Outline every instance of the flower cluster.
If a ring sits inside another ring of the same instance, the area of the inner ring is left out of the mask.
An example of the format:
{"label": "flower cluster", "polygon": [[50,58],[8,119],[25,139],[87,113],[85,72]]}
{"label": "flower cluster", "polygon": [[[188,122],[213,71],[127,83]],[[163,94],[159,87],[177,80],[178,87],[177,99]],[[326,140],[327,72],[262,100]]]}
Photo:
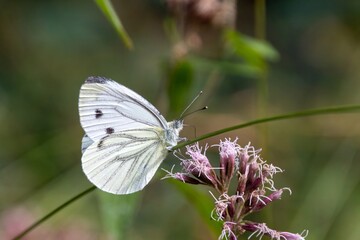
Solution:
{"label": "flower cluster", "polygon": [[200,147],[198,143],[187,147],[186,157],[182,156],[177,150],[174,154],[181,160],[183,172],[173,173],[171,170],[166,177],[174,178],[188,184],[201,184],[209,186],[215,189],[217,197],[211,192],[210,192],[215,200],[215,206],[211,214],[212,219],[223,222],[223,228],[219,239],[237,240],[237,237],[247,231],[251,233],[250,237],[255,236],[261,238],[265,235],[272,239],[281,240],[304,240],[307,234],[307,230],[301,234],[297,234],[273,230],[267,227],[265,223],[257,223],[243,219],[251,213],[259,211],[272,202],[281,198],[285,189],[291,193],[290,188],[285,188],[277,189],[274,185],[273,176],[277,173],[282,172],[282,169],[266,162],[260,158],[260,150],[256,150],[250,143],[243,147],[237,144],[237,138],[233,141],[226,139],[215,146],[218,147],[220,156],[219,167],[213,167],[206,156],[206,151],[209,146]]}

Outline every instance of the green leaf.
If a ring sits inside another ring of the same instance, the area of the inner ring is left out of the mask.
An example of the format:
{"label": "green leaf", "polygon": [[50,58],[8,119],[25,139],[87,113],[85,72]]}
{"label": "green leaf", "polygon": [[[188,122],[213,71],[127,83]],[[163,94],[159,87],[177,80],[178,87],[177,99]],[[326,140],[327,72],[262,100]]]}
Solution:
{"label": "green leaf", "polygon": [[204,58],[192,57],[191,60],[197,67],[206,69],[207,70],[211,70],[218,69],[222,72],[224,73],[237,74],[242,76],[255,78],[260,76],[261,72],[261,68],[258,67],[247,63],[242,63],[225,60],[212,60]]}
{"label": "green leaf", "polygon": [[113,26],[128,49],[132,49],[133,48],[133,44],[131,39],[122,24],[120,19],[116,13],[114,9],[110,0],[95,0],[96,3],[105,15],[108,20],[112,25]]}
{"label": "green leaf", "polygon": [[225,33],[225,41],[231,53],[235,54],[238,57],[242,58],[246,61],[254,65],[261,67],[265,64],[265,60],[274,61],[279,59],[279,55],[277,51],[267,42],[263,40],[260,40],[246,36],[238,32],[231,30],[227,30]]}
{"label": "green leaf", "polygon": [[105,231],[111,239],[115,239],[119,240],[123,239],[127,239],[126,237],[127,231],[133,220],[142,194],[138,193],[120,196],[98,191],[99,195],[100,205],[100,212],[102,217],[102,221]]}

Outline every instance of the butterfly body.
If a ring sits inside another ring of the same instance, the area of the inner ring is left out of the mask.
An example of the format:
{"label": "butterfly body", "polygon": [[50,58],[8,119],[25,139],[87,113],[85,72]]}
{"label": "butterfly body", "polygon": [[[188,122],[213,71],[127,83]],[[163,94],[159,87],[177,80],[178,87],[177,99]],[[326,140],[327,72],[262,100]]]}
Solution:
{"label": "butterfly body", "polygon": [[182,138],[179,138],[179,134],[183,127],[183,120],[175,120],[173,121],[168,123],[168,127],[165,130],[165,141],[167,145],[168,150],[171,150],[171,148],[177,145],[178,141],[182,140]]}
{"label": "butterfly body", "polygon": [[86,134],[83,139],[82,146],[82,167],[85,174],[92,183],[102,190],[116,194],[127,194],[141,190],[147,185],[166,156],[169,150],[180,141],[179,134],[183,126],[183,120],[176,120],[168,122],[152,104],[136,93],[112,80],[101,77],[89,77],[81,87],[79,101],[80,122]]}

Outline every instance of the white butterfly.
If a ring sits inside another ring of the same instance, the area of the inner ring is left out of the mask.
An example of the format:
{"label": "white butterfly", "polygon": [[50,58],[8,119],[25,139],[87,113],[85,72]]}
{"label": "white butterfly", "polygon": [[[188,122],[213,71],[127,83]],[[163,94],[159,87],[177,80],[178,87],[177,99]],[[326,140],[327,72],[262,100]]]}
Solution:
{"label": "white butterfly", "polygon": [[82,142],[82,168],[89,180],[101,190],[115,194],[129,194],[143,189],[150,181],[161,163],[165,158],[169,150],[180,141],[179,134],[183,127],[183,119],[167,122],[157,109],[145,99],[133,91],[112,80],[101,77],[89,77],[81,87],[79,101],[80,122],[86,133]]}

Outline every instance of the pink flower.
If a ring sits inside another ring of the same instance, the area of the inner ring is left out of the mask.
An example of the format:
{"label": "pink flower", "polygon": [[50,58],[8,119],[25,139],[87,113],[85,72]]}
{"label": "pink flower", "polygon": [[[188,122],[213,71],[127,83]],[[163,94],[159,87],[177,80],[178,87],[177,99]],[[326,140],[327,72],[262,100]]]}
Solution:
{"label": "pink flower", "polygon": [[205,149],[203,154],[202,152],[202,148],[199,147],[198,143],[193,145],[185,147],[187,149],[186,153],[189,157],[190,155],[190,159],[183,159],[181,163],[185,171],[186,172],[194,176],[200,180],[201,181],[210,185],[216,188],[218,184],[218,180],[215,172],[208,159],[205,154],[208,147],[205,146]]}
{"label": "pink flower", "polygon": [[237,137],[234,141],[230,141],[230,139],[225,139],[225,141],[220,141],[219,147],[220,157],[220,179],[223,184],[227,182],[232,178],[235,171],[236,161],[238,156],[238,152],[239,152],[241,148],[240,147],[236,142],[237,142]]}
{"label": "pink flower", "polygon": [[236,225],[236,223],[230,222],[224,222],[223,227],[221,234],[218,239],[220,240],[224,239],[229,240],[237,240],[237,236],[235,234],[233,230]]}
{"label": "pink flower", "polygon": [[[242,147],[237,143],[237,138],[233,141],[226,139],[213,147],[218,145],[219,155],[219,167],[213,167],[206,155],[207,146],[201,148],[198,143],[187,147],[186,155],[190,158],[181,157],[177,156],[181,161],[184,173],[176,173],[168,172],[167,177],[172,177],[185,183],[194,184],[204,184],[214,188],[217,193],[210,192],[215,201],[214,208],[211,213],[211,218],[216,221],[223,221],[223,227],[219,239],[235,240],[246,231],[252,232],[250,236],[256,236],[260,238],[265,235],[276,240],[304,240],[307,234],[307,230],[301,234],[286,232],[281,232],[268,228],[265,223],[256,223],[245,220],[248,215],[261,210],[272,202],[281,199],[284,190],[291,192],[289,188],[276,189],[273,178],[275,174],[283,172],[283,170],[271,164],[266,163],[260,156],[261,149],[255,149],[250,143]],[[235,184],[236,188],[231,194],[230,184]],[[214,170],[219,168],[219,172]]]}
{"label": "pink flower", "polygon": [[172,173],[173,169],[170,170],[172,171],[168,171],[163,169],[166,173],[167,171],[167,175],[161,179],[172,178],[181,181],[185,183],[192,184],[204,184],[204,183],[197,179],[193,177],[186,173],[179,173],[181,172]]}
{"label": "pink flower", "polygon": [[265,223],[247,223],[242,226],[243,228],[244,229],[248,231],[253,232],[249,237],[249,239],[254,235],[260,238],[260,239],[265,235],[271,238],[271,239],[280,240],[304,240],[308,233],[308,232],[309,231],[305,230],[300,234],[297,233],[283,232],[278,231],[268,228]]}

